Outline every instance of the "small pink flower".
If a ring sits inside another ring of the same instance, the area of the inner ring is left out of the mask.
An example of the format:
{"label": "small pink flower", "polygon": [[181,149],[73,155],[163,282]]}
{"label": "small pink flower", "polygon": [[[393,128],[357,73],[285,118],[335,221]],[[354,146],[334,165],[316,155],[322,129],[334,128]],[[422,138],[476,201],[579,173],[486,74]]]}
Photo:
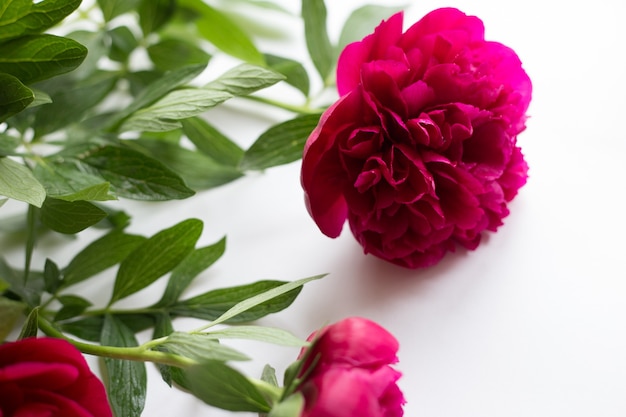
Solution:
{"label": "small pink flower", "polygon": [[75,417],[110,417],[112,414],[102,382],[91,372],[82,354],[71,344],[63,340],[51,338],[28,338],[20,341],[0,345],[0,416],[52,416]]}
{"label": "small pink flower", "polygon": [[514,51],[501,44],[484,40],[483,23],[478,19],[451,8],[434,10],[403,33],[401,13],[394,15],[363,40],[347,46],[338,61],[337,84],[341,98],[326,111],[305,145],[301,177],[309,212],[323,233],[331,237],[339,235],[347,218],[353,233],[366,252],[402,266],[413,268],[433,265],[458,244],[470,249],[477,248],[483,231],[495,231],[509,213],[507,205],[527,179],[527,165],[517,144],[517,136],[525,127],[526,113],[531,97],[531,83]]}
{"label": "small pink flower", "polygon": [[388,365],[397,362],[398,342],[389,332],[374,322],[361,318],[354,317],[346,319],[325,328],[309,337],[314,343],[308,350],[302,350],[300,357],[305,359],[302,372],[305,378],[299,389],[305,399],[305,405],[301,417],[399,417],[403,415],[402,407],[405,402],[403,395],[396,383],[401,374]]}

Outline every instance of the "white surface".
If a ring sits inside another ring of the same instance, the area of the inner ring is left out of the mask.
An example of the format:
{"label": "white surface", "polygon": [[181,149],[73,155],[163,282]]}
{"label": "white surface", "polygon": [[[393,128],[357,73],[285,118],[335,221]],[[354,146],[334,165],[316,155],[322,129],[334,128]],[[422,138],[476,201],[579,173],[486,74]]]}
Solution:
{"label": "white surface", "polygon": [[[626,416],[626,275],[623,270],[626,227],[624,194],[626,139],[622,125],[626,106],[626,59],[623,51],[626,33],[622,20],[626,6],[614,0],[577,3],[536,1],[521,2],[421,0],[407,11],[406,25],[436,7],[453,6],[480,17],[486,25],[486,38],[507,44],[518,52],[534,84],[528,129],[518,138],[530,167],[530,180],[510,206],[511,214],[497,233],[487,235],[476,252],[457,251],[434,268],[412,272],[364,255],[346,227],[341,237],[333,241],[320,233],[304,208],[299,179],[299,163],[268,170],[184,201],[153,204],[123,202],[135,219],[131,230],[145,234],[194,216],[206,222],[201,245],[229,236],[225,257],[198,279],[189,294],[266,278],[290,280],[326,272],[327,278],[307,285],[293,307],[260,322],[285,328],[304,338],[319,325],[356,315],[368,317],[388,328],[400,341],[400,383],[407,400],[405,416],[449,417]],[[203,405],[191,397],[168,388],[151,365],[146,416],[221,416],[232,415]],[[258,344],[237,344],[256,359],[242,367],[256,377],[266,361],[281,371],[297,356],[297,350]],[[247,146],[276,117],[243,127],[225,107],[209,112],[206,116]],[[335,36],[348,13],[364,1],[328,1],[330,31]],[[305,55],[300,27],[294,23],[290,53]],[[130,299],[143,304],[147,293],[159,294],[162,282]],[[298,1],[283,1],[296,12]],[[183,331],[189,323],[176,323]],[[92,283],[83,290],[95,291]],[[390,4],[382,0],[369,3]]]}

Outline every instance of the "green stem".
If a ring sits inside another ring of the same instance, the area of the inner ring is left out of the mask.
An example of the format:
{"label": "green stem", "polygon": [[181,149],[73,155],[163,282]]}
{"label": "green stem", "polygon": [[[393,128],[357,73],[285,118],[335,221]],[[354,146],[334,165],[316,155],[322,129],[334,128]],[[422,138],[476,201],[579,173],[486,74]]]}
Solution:
{"label": "green stem", "polygon": [[35,207],[29,204],[27,214],[27,235],[24,270],[23,281],[25,286],[27,285],[30,272],[30,269],[35,242],[36,235],[35,224]]}
{"label": "green stem", "polygon": [[301,114],[319,114],[323,113],[324,109],[320,108],[313,108],[306,106],[302,106],[294,105],[267,98],[256,96],[247,95],[242,97],[250,100],[260,102],[266,104],[296,113]]}
{"label": "green stem", "polygon": [[132,314],[147,314],[164,313],[164,309],[159,308],[144,307],[146,308],[133,309],[127,310],[112,310],[108,308],[88,310],[82,313],[83,316],[101,316],[107,314],[115,315]]}
{"label": "green stem", "polygon": [[181,356],[169,353],[151,350],[148,349],[148,345],[143,345],[135,347],[120,347],[96,345],[87,343],[80,342],[66,336],[58,330],[48,321],[40,316],[38,320],[39,327],[46,335],[66,340],[76,347],[79,350],[84,353],[103,357],[144,362],[150,362],[183,368],[198,364],[194,360]]}
{"label": "green stem", "polygon": [[262,380],[257,379],[253,378],[247,378],[257,389],[260,392],[266,397],[270,399],[272,404],[278,402],[283,395],[283,389],[277,386],[271,384]]}

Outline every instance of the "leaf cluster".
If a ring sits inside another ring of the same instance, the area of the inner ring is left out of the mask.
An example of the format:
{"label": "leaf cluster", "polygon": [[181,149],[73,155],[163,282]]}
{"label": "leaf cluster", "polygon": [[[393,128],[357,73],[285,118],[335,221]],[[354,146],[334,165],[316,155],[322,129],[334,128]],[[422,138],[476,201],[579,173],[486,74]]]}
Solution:
{"label": "leaf cluster", "polygon": [[[146,361],[156,363],[166,383],[181,386],[211,405],[234,411],[254,411],[276,417],[298,414],[303,400],[295,394],[283,399],[269,369],[258,386],[226,363],[249,357],[221,343],[222,339],[245,338],[300,347],[304,343],[283,330],[243,324],[282,310],[294,302],[303,284],[318,277],[292,282],[269,280],[211,290],[186,298],[186,289],[224,254],[226,239],[197,248],[203,226],[200,220],[191,218],[146,237],[126,232],[131,216],[115,205],[118,199],[157,201],[188,199],[200,191],[230,183],[248,173],[299,160],[307,137],[316,126],[325,106],[313,106],[321,92],[311,92],[313,81],[304,64],[288,57],[262,51],[257,46],[263,22],[250,23],[232,4],[279,14],[284,19],[303,19],[306,45],[323,90],[333,88],[333,70],[340,49],[368,32],[395,9],[366,5],[350,15],[337,42],[330,41],[326,29],[326,10],[323,0],[302,0],[301,16],[294,16],[271,1],[248,0],[208,2],[200,0],[98,0],[84,8],[79,0],[11,0],[0,6],[0,209],[7,199],[26,203],[26,213],[0,220],[0,230],[20,231],[26,260],[20,269],[0,255],[0,342],[6,338],[23,315],[28,316],[20,337],[34,336],[40,330],[57,337],[76,337],[90,343],[74,342],[84,351],[102,356],[109,395],[115,415],[140,416],[146,395]],[[211,108],[248,99],[260,106],[273,106],[289,111],[289,116],[268,127],[245,149],[241,138],[224,135],[225,128],[209,123],[205,115]],[[48,259],[40,266],[35,264],[37,245],[43,233],[77,234],[89,228],[100,229],[97,237],[67,261]],[[120,310],[119,303],[167,276],[167,286],[159,299],[138,308]],[[79,283],[111,278],[108,303],[100,307],[74,290]],[[303,102],[292,104],[270,98],[273,85],[286,83]],[[207,326],[192,332],[175,331],[173,322],[180,316],[208,321]],[[216,71],[211,64],[216,54],[226,54],[236,62],[231,68]],[[136,333],[152,329],[153,341],[139,345]]]}
{"label": "leaf cluster", "polygon": [[[79,0],[45,0],[35,4],[30,0],[12,1],[0,15],[0,87],[0,176],[0,195],[27,203],[38,208],[36,216],[47,227],[58,232],[73,234],[98,223],[108,215],[99,203],[120,198],[154,201],[188,198],[197,192],[233,181],[250,171],[261,170],[300,159],[305,140],[317,124],[322,108],[311,108],[310,81],[304,65],[289,58],[261,52],[235,15],[199,0],[97,0],[95,10],[84,11],[80,19],[93,21],[96,29],[71,31],[63,37],[42,32],[59,23],[79,6]],[[326,31],[326,9],[322,0],[302,0],[302,13],[308,50],[322,80],[328,79],[340,48],[391,11],[387,8],[365,6],[355,11],[347,21],[338,44],[332,46]],[[203,117],[203,113],[236,97],[250,98],[296,111],[295,118],[271,125],[247,150],[238,146],[239,138],[230,138]],[[305,105],[290,105],[261,97],[253,94],[284,81],[304,94]],[[201,85],[197,85],[200,74],[212,73],[209,63],[213,55],[219,52],[231,55],[242,62]],[[249,2],[250,7],[273,9],[270,2]],[[138,55],[147,57],[147,66],[134,64]]]}
{"label": "leaf cluster", "polygon": [[[27,203],[41,209],[40,218],[47,226],[60,233],[75,233],[98,222],[105,215],[95,202],[125,198],[154,201],[189,198],[198,191],[221,185],[239,178],[247,172],[291,162],[299,158],[305,139],[318,121],[320,110],[301,107],[301,111],[312,115],[295,114],[295,119],[277,123],[246,151],[201,116],[204,112],[236,97],[248,97],[283,80],[308,93],[308,75],[301,64],[287,58],[259,53],[250,36],[223,12],[198,0],[126,1],[98,0],[96,10],[82,12],[96,25],[97,29],[71,31],[63,37],[42,32],[61,21],[79,6],[79,0],[47,0],[37,3],[27,0],[12,1],[0,14],[0,181],[0,195]],[[216,51],[229,54],[243,61],[199,86],[197,77],[212,71],[206,67]],[[133,64],[137,55],[147,56],[147,66]],[[68,224],[77,212],[85,215],[83,221]],[[279,131],[280,142],[273,135]]]}
{"label": "leaf cluster", "polygon": [[0,123],[30,106],[34,106],[50,101],[44,94],[37,94],[29,85],[70,71],[78,67],[87,55],[87,49],[82,45],[68,38],[42,33],[62,20],[79,6],[81,0],[49,0],[34,4],[31,0],[13,0],[5,5],[0,12],[0,86]]}
{"label": "leaf cluster", "polygon": [[[150,349],[191,360],[200,365],[219,362],[249,360],[248,356],[220,343],[220,339],[245,338],[300,347],[304,343],[287,332],[277,329],[240,325],[284,309],[294,302],[304,283],[319,277],[292,282],[269,280],[211,290],[192,297],[185,297],[184,293],[191,283],[224,254],[226,241],[222,239],[208,246],[196,247],[202,231],[202,221],[189,219],[149,236],[130,234],[119,228],[114,228],[86,246],[63,267],[48,258],[43,270],[31,270],[26,281],[24,271],[14,268],[0,256],[0,283],[4,295],[0,296],[0,311],[6,319],[1,328],[0,338],[4,338],[23,311],[33,311],[22,335],[34,335],[41,321],[56,334],[70,334],[106,347],[126,348],[139,346],[135,333],[148,329],[154,329]],[[104,361],[112,406],[122,415],[140,415],[146,391],[145,363],[107,357]],[[95,307],[91,301],[72,292],[72,287],[112,268],[116,269],[109,301],[104,308]],[[167,284],[160,298],[149,305],[130,309],[116,309],[115,304],[166,276]],[[173,320],[178,317],[200,318],[209,322],[203,329],[189,333],[175,331]],[[188,379],[181,368],[161,364],[160,369],[166,382],[188,388]],[[218,324],[238,325],[209,332],[203,331]]]}

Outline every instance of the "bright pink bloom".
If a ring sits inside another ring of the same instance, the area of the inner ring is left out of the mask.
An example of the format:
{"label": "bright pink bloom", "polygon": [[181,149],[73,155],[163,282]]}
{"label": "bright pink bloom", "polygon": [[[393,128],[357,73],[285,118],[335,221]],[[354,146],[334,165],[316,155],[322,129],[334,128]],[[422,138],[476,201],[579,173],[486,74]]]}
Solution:
{"label": "bright pink bloom", "polygon": [[309,212],[323,233],[331,237],[339,235],[346,220],[365,251],[402,266],[414,268],[435,264],[458,244],[470,249],[477,248],[483,231],[495,231],[509,213],[507,204],[527,180],[527,166],[515,138],[525,127],[526,113],[531,97],[531,83],[514,51],[500,43],[485,41],[482,21],[454,9],[446,8],[433,11],[403,33],[401,12],[382,23],[373,34],[346,47],[338,61],[337,84],[341,98],[326,111],[305,145],[301,178]]}
{"label": "bright pink bloom", "polygon": [[110,417],[112,414],[102,382],[92,373],[80,351],[66,341],[52,338],[28,338],[20,341],[0,345],[0,416],[9,417],[61,416],[66,417]]}
{"label": "bright pink bloom", "polygon": [[389,332],[374,322],[361,318],[347,318],[308,337],[315,342],[309,351],[303,350],[300,356],[306,358],[301,375],[307,375],[300,388],[305,400],[305,406],[301,417],[399,417],[403,415],[402,405],[406,402],[396,383],[401,374],[388,365],[397,362],[398,342]]}

